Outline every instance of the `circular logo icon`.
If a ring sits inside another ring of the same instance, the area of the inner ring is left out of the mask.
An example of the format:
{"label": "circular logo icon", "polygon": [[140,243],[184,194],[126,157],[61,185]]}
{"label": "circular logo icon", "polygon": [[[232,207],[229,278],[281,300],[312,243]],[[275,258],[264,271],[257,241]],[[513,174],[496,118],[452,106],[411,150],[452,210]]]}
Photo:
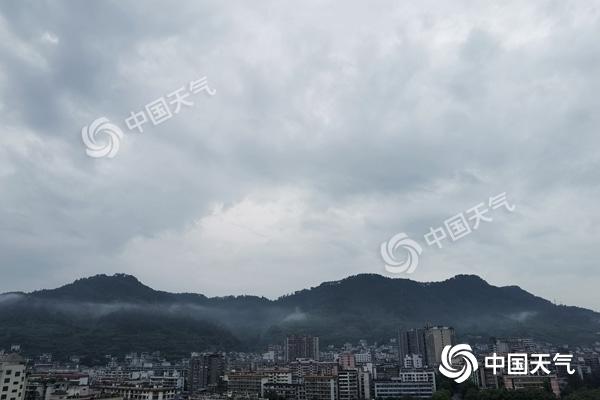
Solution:
{"label": "circular logo icon", "polygon": [[[398,233],[386,242],[382,243],[380,249],[382,258],[385,263],[385,268],[388,272],[397,274],[404,273],[411,274],[416,270],[419,261],[419,257],[423,250],[421,246],[415,241],[411,239],[404,233]],[[406,257],[399,257],[398,254],[401,247],[406,253]]]}
{"label": "circular logo icon", "polygon": [[117,126],[113,124],[105,117],[102,117],[95,120],[88,126],[83,126],[81,133],[83,142],[86,147],[86,154],[91,157],[96,158],[101,158],[103,157],[112,158],[118,153],[123,134],[122,130]]}
{"label": "circular logo icon", "polygon": [[[474,371],[478,370],[479,366],[478,362],[473,353],[471,346],[466,344],[459,344],[461,345],[452,346],[448,345],[443,349],[441,357],[441,364],[439,368],[440,373],[449,378],[454,379],[456,383],[461,383],[467,381]],[[453,361],[458,358],[463,367],[455,367]]]}

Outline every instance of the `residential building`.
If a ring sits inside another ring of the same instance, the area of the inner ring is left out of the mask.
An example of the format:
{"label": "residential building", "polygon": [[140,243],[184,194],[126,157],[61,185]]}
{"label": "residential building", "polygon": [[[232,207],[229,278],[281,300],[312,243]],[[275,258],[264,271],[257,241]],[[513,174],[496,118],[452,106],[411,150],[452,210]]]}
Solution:
{"label": "residential building", "polygon": [[398,337],[398,359],[402,362],[407,355],[411,355],[416,354],[425,357],[425,329],[411,329],[404,331],[400,331]]}
{"label": "residential building", "polygon": [[403,364],[403,368],[406,369],[419,369],[424,367],[423,358],[421,355],[417,354],[408,354],[404,357]]}
{"label": "residential building", "polygon": [[363,364],[372,362],[372,360],[371,353],[357,353],[359,354],[354,354],[355,360],[357,364]]}
{"label": "residential building", "polygon": [[[371,371],[369,371],[369,366],[365,365],[358,369],[358,383],[359,399],[367,400],[371,399]],[[372,365],[371,368],[372,370]]]}
{"label": "residential building", "polygon": [[560,389],[558,380],[556,375],[505,375],[502,380],[504,388],[508,390],[533,389],[550,389],[558,399],[560,396]]}
{"label": "residential building", "polygon": [[190,360],[188,375],[188,391],[191,393],[195,393],[199,391],[218,386],[222,376],[224,375],[225,367],[225,363],[222,354],[216,353],[209,353],[205,354],[194,355]]}
{"label": "residential building", "polygon": [[375,398],[398,398],[405,397],[430,398],[436,390],[436,385],[435,374],[433,370],[417,371],[401,372],[398,377],[394,377],[389,380],[381,381],[374,381]]}
{"label": "residential building", "polygon": [[359,400],[359,383],[358,370],[354,369],[345,369],[338,372],[338,400]]}
{"label": "residential building", "polygon": [[355,355],[349,352],[344,352],[339,355],[338,362],[342,369],[352,369],[356,368],[356,362]]}
{"label": "residential building", "polygon": [[70,398],[86,399],[93,397],[93,392],[89,386],[89,378],[87,374],[71,373],[51,373],[45,372],[31,374],[27,379],[25,400],[62,400]]}
{"label": "residential building", "polygon": [[[489,368],[480,368],[475,372],[473,374],[473,379],[474,381],[480,389],[499,389],[501,386],[501,374],[494,374],[493,370]],[[482,366],[484,361],[480,361]]]}
{"label": "residential building", "polygon": [[0,355],[0,400],[24,400],[26,390],[26,373],[25,375],[26,366],[23,358],[15,353],[5,355]]}
{"label": "residential building", "polygon": [[332,362],[319,362],[312,360],[299,360],[289,363],[289,369],[292,373],[294,379],[300,379],[308,375],[337,375],[338,371],[340,368],[338,363]]}
{"label": "residential building", "polygon": [[234,373],[232,374],[227,374],[225,378],[228,392],[234,397],[239,396],[250,398],[255,398],[262,397],[264,385],[268,383],[268,378],[261,373]]}
{"label": "residential building", "polygon": [[337,400],[337,388],[336,377],[324,375],[318,376],[311,376],[304,376],[304,400]]}
{"label": "residential building", "polygon": [[299,359],[311,359],[319,362],[319,338],[317,337],[307,335],[299,336],[294,335],[286,338],[284,349],[285,351],[285,361],[290,362]]}
{"label": "residential building", "polygon": [[299,384],[285,383],[267,383],[269,382],[263,384],[262,391],[262,398],[269,398],[274,395],[279,399],[284,399],[295,400],[299,399],[302,395],[302,391],[303,385]]}
{"label": "residential building", "polygon": [[455,344],[455,329],[448,327],[432,326],[434,327],[426,327],[424,334],[427,365],[435,368],[440,365],[442,351],[446,346]]}
{"label": "residential building", "polygon": [[133,381],[128,381],[120,384],[107,386],[99,386],[94,388],[97,389],[104,395],[108,394],[112,396],[116,396],[120,397],[124,400],[174,400],[176,395],[176,389],[172,387],[165,388],[165,387],[156,386],[144,381],[137,382]]}

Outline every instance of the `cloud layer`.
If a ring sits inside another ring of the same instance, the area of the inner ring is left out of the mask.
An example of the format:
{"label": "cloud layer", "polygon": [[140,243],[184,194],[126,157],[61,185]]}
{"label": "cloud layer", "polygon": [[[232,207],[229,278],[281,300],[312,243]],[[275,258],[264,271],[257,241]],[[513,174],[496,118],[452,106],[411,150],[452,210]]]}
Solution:
{"label": "cloud layer", "polygon": [[[474,2],[362,3],[308,1],[292,5],[277,1],[256,3],[189,2],[166,8],[162,2],[121,2],[77,3],[65,2],[4,2],[0,10],[0,291],[53,287],[92,273],[128,272],[155,288],[217,295],[247,293],[276,296],[325,281],[363,272],[385,273],[378,246],[399,231],[423,241],[423,234],[448,218],[504,191],[517,207],[514,213],[495,209],[492,221],[458,242],[447,241],[442,249],[426,246],[414,279],[440,280],[458,273],[475,273],[498,285],[515,284],[551,300],[600,309],[598,297],[599,188],[600,64],[600,3],[567,1],[507,2],[495,5]],[[158,126],[147,125],[143,134],[127,132],[114,159],[87,158],[79,131],[101,115],[117,123],[145,105],[205,75],[216,96],[194,95],[194,104]]]}

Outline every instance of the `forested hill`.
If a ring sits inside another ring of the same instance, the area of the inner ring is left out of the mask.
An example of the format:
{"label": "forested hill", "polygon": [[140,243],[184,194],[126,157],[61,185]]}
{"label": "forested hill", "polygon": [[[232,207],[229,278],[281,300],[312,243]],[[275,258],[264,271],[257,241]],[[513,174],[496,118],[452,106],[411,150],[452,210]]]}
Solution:
{"label": "forested hill", "polygon": [[600,340],[600,314],[581,308],[556,305],[514,286],[496,287],[476,276],[462,275],[440,282],[423,283],[405,279],[394,279],[372,274],[355,275],[339,281],[329,282],[273,300],[254,296],[207,297],[201,294],[175,293],[154,290],[130,275],[118,274],[113,276],[99,275],[79,280],[59,288],[28,293],[9,293],[0,295],[0,349],[19,343],[28,352],[51,352],[55,354],[101,356],[107,354],[122,354],[126,352],[159,350],[174,356],[186,355],[190,352],[211,349],[261,349],[266,343],[281,343],[286,334],[307,332],[320,336],[322,343],[341,343],[362,339],[382,341],[395,336],[399,328],[420,327],[428,323],[454,326],[461,337],[515,336],[530,337],[555,343],[590,344]]}

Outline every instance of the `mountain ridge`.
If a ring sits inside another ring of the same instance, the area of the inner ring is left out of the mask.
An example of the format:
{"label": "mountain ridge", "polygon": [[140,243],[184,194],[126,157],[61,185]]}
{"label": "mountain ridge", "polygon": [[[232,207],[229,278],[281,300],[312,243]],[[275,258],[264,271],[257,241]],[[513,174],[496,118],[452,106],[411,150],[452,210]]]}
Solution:
{"label": "mountain ridge", "polygon": [[235,350],[240,349],[261,350],[267,343],[281,343],[285,335],[293,333],[311,333],[321,337],[323,344],[339,344],[356,340],[386,341],[401,328],[421,327],[428,323],[455,326],[460,337],[464,339],[495,336],[517,336],[563,344],[590,344],[600,341],[600,313],[582,308],[556,305],[515,286],[493,286],[477,275],[459,275],[440,282],[419,282],[403,278],[391,278],[375,274],[358,274],[336,281],[331,281],[272,299],[252,295],[212,297],[197,293],[172,293],[153,289],[129,274],[106,275],[101,274],[80,279],[57,288],[0,296],[0,349],[16,343],[35,352],[59,352],[64,355],[85,354],[96,357],[109,353],[120,354],[131,351],[159,351],[178,356],[207,349]]}
{"label": "mountain ridge", "polygon": [[[103,281],[102,283],[120,283],[127,282],[131,289],[131,284],[136,284],[138,288],[145,290],[150,293],[173,296],[199,296],[205,299],[249,298],[256,298],[265,299],[271,301],[277,301],[285,297],[292,296],[301,292],[317,289],[321,287],[328,287],[350,282],[356,279],[361,280],[374,278],[382,281],[405,282],[409,282],[415,285],[425,286],[439,284],[449,284],[457,281],[462,282],[474,282],[486,285],[490,287],[505,289],[513,288],[528,293],[530,293],[516,285],[500,286],[492,285],[478,275],[472,274],[459,274],[444,280],[438,281],[421,282],[405,278],[393,278],[373,273],[363,273],[348,276],[339,280],[329,281],[325,281],[317,286],[297,290],[291,293],[281,295],[273,300],[266,297],[251,294],[237,295],[226,295],[209,297],[201,293],[191,292],[171,292],[154,289],[144,284],[134,275],[123,273],[116,273],[112,275],[99,274],[77,279],[70,283],[51,289],[40,289],[28,292],[21,291],[0,293],[0,295],[11,294],[20,294],[44,297],[50,295],[56,298],[61,297],[68,297],[64,295],[69,293],[69,289],[79,286],[86,286],[90,283],[97,283]],[[103,289],[104,293],[110,294],[105,287]],[[117,296],[116,300],[120,300]],[[584,309],[584,307],[577,307]]]}

